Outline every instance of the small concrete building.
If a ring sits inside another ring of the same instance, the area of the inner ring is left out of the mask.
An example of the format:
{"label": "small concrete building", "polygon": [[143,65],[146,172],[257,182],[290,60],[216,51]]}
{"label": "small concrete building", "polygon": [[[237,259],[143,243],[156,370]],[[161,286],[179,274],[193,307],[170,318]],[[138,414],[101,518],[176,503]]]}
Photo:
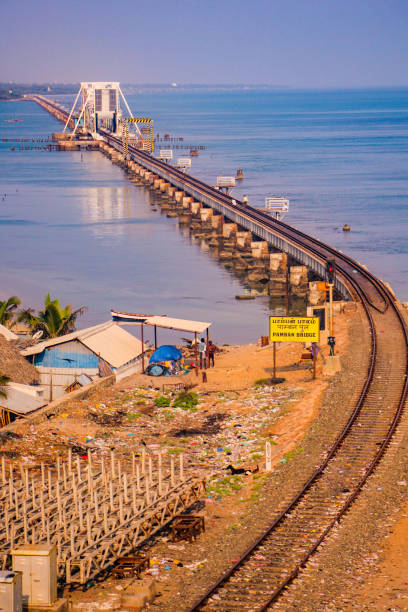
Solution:
{"label": "small concrete building", "polygon": [[122,329],[112,321],[85,329],[79,330],[63,336],[46,340],[21,351],[22,355],[35,366],[40,377],[40,383],[45,389],[46,398],[50,401],[59,397],[76,387],[77,382],[81,383],[85,376],[90,380],[114,374],[118,380],[141,370],[142,364],[142,343],[136,337]]}

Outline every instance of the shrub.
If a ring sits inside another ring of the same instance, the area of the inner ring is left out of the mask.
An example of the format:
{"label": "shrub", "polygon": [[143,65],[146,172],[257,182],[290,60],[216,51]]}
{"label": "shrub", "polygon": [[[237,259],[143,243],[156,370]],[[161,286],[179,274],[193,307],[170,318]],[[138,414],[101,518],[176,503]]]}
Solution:
{"label": "shrub", "polygon": [[193,410],[198,403],[198,394],[193,392],[181,392],[177,397],[173,403],[173,407],[177,408],[181,408],[184,410]]}
{"label": "shrub", "polygon": [[156,398],[154,402],[157,407],[169,407],[171,402],[170,398],[169,398],[165,396],[160,396]]}

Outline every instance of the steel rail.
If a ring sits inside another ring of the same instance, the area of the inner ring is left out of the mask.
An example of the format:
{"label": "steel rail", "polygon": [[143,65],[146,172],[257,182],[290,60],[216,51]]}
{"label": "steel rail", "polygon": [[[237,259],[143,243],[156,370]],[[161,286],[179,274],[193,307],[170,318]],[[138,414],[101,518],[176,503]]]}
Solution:
{"label": "steel rail", "polygon": [[[272,219],[269,215],[252,207],[237,201],[236,205],[232,205],[232,198],[208,185],[199,179],[185,173],[138,149],[133,146],[129,146],[129,153],[142,163],[146,162],[167,174],[171,183],[171,178],[199,190],[202,194],[227,207],[232,214],[238,212],[245,217],[263,227],[276,233],[305,250],[314,255],[315,259],[324,265],[327,258],[335,256],[337,265],[338,259],[347,264],[353,270],[357,270],[371,285],[375,284],[382,299],[383,309],[373,303],[367,295],[366,298],[372,307],[380,312],[385,311],[388,306],[388,297],[385,296],[385,291],[389,296],[389,291],[384,287],[383,283],[361,265],[350,257],[332,247],[309,235],[276,219]],[[100,134],[106,138],[108,142],[112,143],[121,148],[121,140],[107,131],[101,128]],[[348,279],[354,289],[358,285],[349,274]]]}
{"label": "steel rail", "polygon": [[[346,424],[329,451],[325,459],[286,508],[280,514],[273,523],[251,546],[243,555],[203,596],[188,612],[197,612],[221,586],[227,582],[261,544],[308,493],[313,485],[322,475],[331,461],[337,454],[360,413],[372,381],[377,358],[376,330],[369,307],[384,315],[390,305],[396,315],[404,335],[406,350],[405,358],[408,362],[408,333],[406,325],[399,311],[392,293],[383,283],[361,265],[346,255],[308,235],[268,216],[260,211],[243,205],[233,206],[229,197],[218,192],[195,178],[183,175],[177,170],[158,160],[154,160],[158,168],[180,180],[201,190],[215,200],[221,201],[231,208],[231,212],[236,210],[261,224],[273,229],[291,241],[295,240],[320,260],[335,255],[339,272],[353,288],[364,309],[369,324],[371,339],[371,349],[369,369],[361,394]],[[408,381],[406,371],[405,379],[398,406],[387,434],[379,449],[367,467],[364,474],[345,503],[326,527],[318,539],[297,564],[290,574],[277,588],[259,610],[265,610],[281,596],[282,592],[297,576],[300,570],[321,545],[335,524],[339,522],[358,496],[368,477],[372,474],[382,457],[394,433],[400,419],[406,398]],[[351,275],[356,271],[364,279],[369,289],[374,289],[381,302],[381,307],[374,303],[367,293],[367,287],[363,288],[360,280]],[[131,152],[136,159],[144,158],[146,154],[133,149]],[[149,155],[150,166],[153,160]]]}
{"label": "steel rail", "polygon": [[[275,590],[258,610],[267,610],[281,595],[283,591],[297,576],[300,570],[320,546],[335,524],[339,522],[358,496],[367,479],[373,472],[386,451],[401,417],[408,391],[407,365],[408,359],[408,329],[392,294],[386,286],[365,268],[346,255],[308,235],[277,220],[272,219],[261,211],[245,206],[240,202],[236,206],[232,205],[231,198],[210,187],[198,179],[189,176],[133,147],[129,147],[131,155],[142,163],[145,162],[165,172],[171,182],[171,176],[180,182],[198,189],[205,195],[229,208],[231,212],[236,211],[284,236],[287,240],[296,242],[320,261],[335,255],[339,272],[353,289],[364,309],[369,324],[371,339],[371,345],[369,369],[359,399],[342,431],[328,452],[326,458],[288,505],[268,528],[244,554],[203,596],[188,612],[197,612],[222,585],[240,568],[256,549],[276,528],[307,494],[323,474],[330,462],[337,454],[361,411],[363,404],[371,385],[377,358],[377,346],[375,325],[369,307],[384,315],[390,305],[396,315],[404,336],[405,346],[405,370],[404,381],[397,408],[393,415],[392,422],[380,446],[351,494],[304,556],[296,562],[295,567],[289,575]],[[367,293],[367,287],[362,287],[361,280],[351,275],[356,271],[363,279],[370,290],[374,289],[381,300],[382,308],[372,302]],[[120,147],[121,141],[104,130],[100,130],[108,142]]]}

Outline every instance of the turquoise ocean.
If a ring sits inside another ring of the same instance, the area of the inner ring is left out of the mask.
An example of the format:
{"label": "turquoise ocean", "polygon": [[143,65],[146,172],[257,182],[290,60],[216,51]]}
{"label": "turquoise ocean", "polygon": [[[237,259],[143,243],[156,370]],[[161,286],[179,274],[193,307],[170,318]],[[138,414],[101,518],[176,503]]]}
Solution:
{"label": "turquoise ocean", "polygon": [[[36,142],[12,143],[3,139],[41,139],[62,128],[60,124],[32,101],[0,102],[0,300],[16,293],[26,306],[40,307],[46,291],[75,307],[85,305],[89,308],[79,324],[83,326],[108,320],[110,307],[125,311],[146,312],[213,322],[213,335],[217,342],[250,342],[267,333],[268,314],[283,312],[283,304],[271,304],[266,297],[242,303],[234,298],[244,290],[239,281],[178,227],[177,221],[152,210],[149,190],[131,184],[120,170],[98,152],[49,152],[19,148],[42,145]],[[246,194],[251,204],[262,208],[266,196],[282,195],[290,199],[290,209],[285,221],[346,252],[391,285],[399,299],[408,301],[408,89],[305,91],[262,89],[139,89],[126,96],[134,115],[153,117],[156,133],[185,138],[183,143],[207,147],[192,161],[191,173],[214,185],[217,175],[233,175],[240,166],[246,178],[234,189],[237,199]],[[58,101],[71,103],[72,96],[60,96]],[[351,226],[351,233],[341,231],[345,222]],[[175,158],[189,152],[175,149]],[[12,118],[24,119],[20,122],[5,121]]]}

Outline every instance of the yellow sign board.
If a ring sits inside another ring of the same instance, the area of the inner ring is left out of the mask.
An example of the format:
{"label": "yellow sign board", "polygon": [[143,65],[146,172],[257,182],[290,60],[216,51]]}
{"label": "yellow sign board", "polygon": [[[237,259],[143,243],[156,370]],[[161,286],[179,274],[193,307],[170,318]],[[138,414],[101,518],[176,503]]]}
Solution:
{"label": "yellow sign board", "polygon": [[296,317],[274,316],[270,316],[270,340],[273,342],[319,342],[319,318],[315,317]]}

